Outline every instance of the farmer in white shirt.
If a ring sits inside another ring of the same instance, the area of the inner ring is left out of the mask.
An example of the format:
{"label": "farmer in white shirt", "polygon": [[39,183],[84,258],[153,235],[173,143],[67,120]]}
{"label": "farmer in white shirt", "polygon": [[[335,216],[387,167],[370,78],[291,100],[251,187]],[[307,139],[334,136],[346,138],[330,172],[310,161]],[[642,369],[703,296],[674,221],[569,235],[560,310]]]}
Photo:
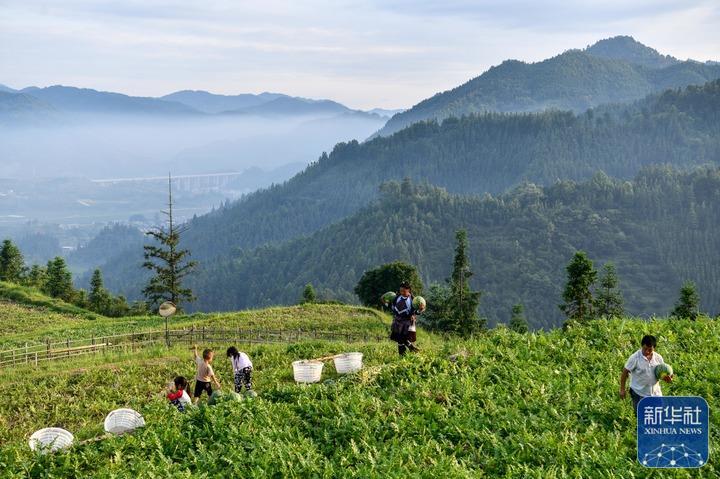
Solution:
{"label": "farmer in white shirt", "polygon": [[[647,335],[642,338],[641,344],[641,348],[630,356],[626,362],[620,378],[620,396],[623,400],[626,396],[626,382],[629,374],[631,376],[630,393],[633,403],[636,416],[637,414],[637,406],[641,399],[647,396],[662,396],[662,393],[659,382],[655,375],[655,367],[660,364],[664,363],[662,356],[655,351],[657,344],[655,336]],[[672,376],[667,375],[664,379],[668,383],[672,381]]]}

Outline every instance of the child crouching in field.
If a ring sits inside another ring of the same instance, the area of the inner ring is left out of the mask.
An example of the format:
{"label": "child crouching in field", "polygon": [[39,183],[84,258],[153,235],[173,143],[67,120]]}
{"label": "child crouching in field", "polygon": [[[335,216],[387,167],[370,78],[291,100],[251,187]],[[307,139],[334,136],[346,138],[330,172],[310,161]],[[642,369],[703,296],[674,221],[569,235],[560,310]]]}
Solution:
{"label": "child crouching in field", "polygon": [[180,412],[184,412],[187,406],[191,405],[191,400],[186,391],[188,384],[186,378],[182,376],[177,376],[171,384],[168,392],[167,397],[171,404],[175,406]]}
{"label": "child crouching in field", "polygon": [[218,389],[221,387],[219,382],[216,377],[213,369],[211,365],[214,357],[214,352],[210,349],[205,349],[201,358],[198,354],[197,345],[193,345],[194,358],[197,366],[196,380],[196,384],[194,392],[194,402],[197,403],[203,391],[207,392],[208,396],[212,396],[212,387],[211,382],[215,384]]}
{"label": "child crouching in field", "polygon": [[235,392],[238,393],[242,392],[243,384],[249,392],[252,388],[252,377],[253,365],[247,354],[243,352],[239,352],[236,347],[233,346],[228,348],[226,353],[232,364],[234,375]]}

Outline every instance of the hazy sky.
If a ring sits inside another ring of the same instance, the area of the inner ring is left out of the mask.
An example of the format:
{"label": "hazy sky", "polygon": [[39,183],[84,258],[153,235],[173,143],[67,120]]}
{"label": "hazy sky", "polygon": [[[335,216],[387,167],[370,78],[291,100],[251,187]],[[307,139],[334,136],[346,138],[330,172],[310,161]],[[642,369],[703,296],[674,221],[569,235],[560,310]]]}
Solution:
{"label": "hazy sky", "polygon": [[181,89],[202,89],[225,94],[271,91],[315,98],[331,98],[356,108],[406,108],[429,96],[462,83],[509,57],[534,62],[573,48],[581,48],[609,36],[628,34],[661,52],[684,58],[720,60],[720,0],[551,0],[421,0],[333,1],[151,0],[0,0],[0,82],[16,88],[32,85],[66,84],[138,95],[157,96]]}

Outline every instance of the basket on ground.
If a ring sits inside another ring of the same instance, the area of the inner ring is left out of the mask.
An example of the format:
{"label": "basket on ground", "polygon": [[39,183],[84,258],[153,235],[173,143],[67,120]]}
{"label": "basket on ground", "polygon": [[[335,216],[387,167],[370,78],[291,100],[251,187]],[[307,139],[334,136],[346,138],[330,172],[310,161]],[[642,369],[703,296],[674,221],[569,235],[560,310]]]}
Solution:
{"label": "basket on ground", "polygon": [[315,383],[320,381],[324,364],[320,361],[310,360],[301,360],[292,362],[295,381],[299,383]]}
{"label": "basket on ground", "polygon": [[145,427],[145,422],[143,416],[133,409],[121,408],[110,412],[105,419],[104,424],[104,431],[115,434],[121,434],[132,431],[140,427]]}
{"label": "basket on ground", "polygon": [[363,354],[359,352],[349,352],[351,353],[346,353],[335,356],[334,362],[337,373],[342,374],[350,373],[358,371],[362,369],[362,362]]}
{"label": "basket on ground", "polygon": [[74,435],[65,429],[54,427],[41,429],[32,434],[29,440],[29,445],[32,450],[44,453],[57,451],[71,446],[74,440]]}

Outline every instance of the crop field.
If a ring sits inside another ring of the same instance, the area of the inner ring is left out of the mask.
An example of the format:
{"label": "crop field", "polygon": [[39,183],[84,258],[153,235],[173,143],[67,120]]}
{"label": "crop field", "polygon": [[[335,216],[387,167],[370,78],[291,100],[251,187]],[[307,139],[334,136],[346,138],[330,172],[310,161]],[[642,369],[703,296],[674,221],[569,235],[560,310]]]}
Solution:
{"label": "crop field", "polygon": [[[434,477],[602,478],[607,477],[719,477],[720,470],[714,457],[701,470],[653,471],[636,464],[634,418],[630,403],[618,399],[618,377],[627,356],[637,349],[640,337],[649,332],[659,336],[658,350],[675,369],[677,380],[663,387],[665,395],[701,395],[711,406],[711,452],[718,443],[720,380],[719,325],[714,321],[620,320],[592,323],[565,331],[519,335],[501,327],[469,340],[447,339],[420,331],[421,353],[400,358],[390,341],[352,344],[309,340],[303,343],[243,346],[254,361],[256,399],[210,406],[201,405],[182,415],[168,405],[162,394],[163,385],[178,373],[193,377],[193,363],[187,347],[147,348],[135,354],[107,354],[3,371],[4,379],[0,385],[0,467],[3,477]],[[72,431],[78,442],[101,434],[104,415],[116,407],[131,407],[143,413],[148,425],[133,434],[75,446],[66,452],[42,456],[30,452],[27,437],[39,427],[60,426]],[[291,362],[345,351],[363,351],[365,367],[359,373],[339,377],[329,361],[320,384],[298,385],[293,382]],[[377,316],[359,316],[356,308],[335,307],[335,314],[320,321],[323,327],[360,327],[357,322],[375,323]],[[294,309],[278,308],[252,313],[258,324],[296,322],[292,327],[303,327]],[[230,363],[220,355],[215,366],[225,389],[231,387]],[[239,315],[208,316],[208,321],[230,321]]]}

